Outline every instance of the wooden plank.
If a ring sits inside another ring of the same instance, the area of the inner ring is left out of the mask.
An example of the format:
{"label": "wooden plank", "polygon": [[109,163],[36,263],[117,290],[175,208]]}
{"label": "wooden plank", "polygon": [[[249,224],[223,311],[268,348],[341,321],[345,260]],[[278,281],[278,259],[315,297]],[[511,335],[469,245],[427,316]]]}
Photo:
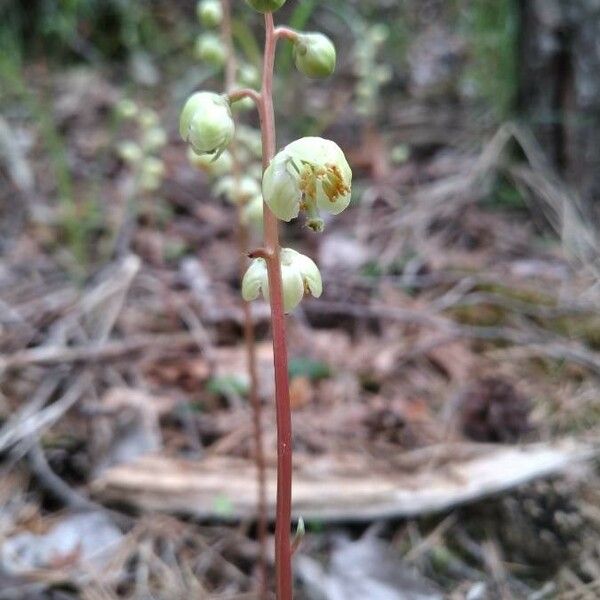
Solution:
{"label": "wooden plank", "polygon": [[[295,515],[311,520],[336,521],[365,521],[377,518],[408,517],[443,511],[499,493],[536,479],[551,476],[598,454],[598,449],[567,440],[559,443],[547,443],[523,446],[500,446],[469,444],[458,444],[439,446],[383,459],[374,459],[363,453],[317,457],[312,460],[304,459],[295,465],[293,497]],[[102,501],[124,503],[142,510],[184,514],[203,519],[251,519],[255,514],[256,491],[255,466],[249,461],[227,457],[210,457],[196,462],[159,456],[147,456],[136,462],[111,468],[91,485],[93,496]],[[270,516],[274,516],[275,474],[271,469],[268,478],[268,505]]]}

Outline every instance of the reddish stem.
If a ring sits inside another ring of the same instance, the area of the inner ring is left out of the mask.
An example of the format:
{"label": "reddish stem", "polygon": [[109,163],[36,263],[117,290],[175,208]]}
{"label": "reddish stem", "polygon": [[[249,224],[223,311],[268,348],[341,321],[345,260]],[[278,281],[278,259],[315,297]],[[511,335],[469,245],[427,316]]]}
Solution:
{"label": "reddish stem", "polygon": [[287,39],[293,42],[297,40],[299,36],[298,32],[290,28],[282,26],[280,26],[275,29],[275,35],[276,39]]}
{"label": "reddish stem", "polygon": [[[261,413],[262,409],[258,392],[258,379],[256,355],[255,330],[250,306],[247,302],[243,302],[244,320],[244,337],[247,359],[247,365],[250,381],[249,399],[252,408],[255,458],[257,473],[258,494],[257,509],[257,528],[259,547],[258,567],[259,575],[259,598],[266,600],[268,593],[267,568],[267,521],[266,498],[266,467],[265,463]],[[230,0],[221,0],[223,12],[222,31],[222,37],[226,48],[228,57],[225,67],[225,85],[227,93],[231,93],[236,83],[237,65],[232,33]],[[246,267],[244,256],[248,249],[248,231],[243,222],[242,215],[243,208],[241,203],[238,207],[238,238],[240,262],[240,275],[244,274]],[[232,143],[230,150],[233,161],[232,173],[237,186],[241,176],[236,144]],[[237,93],[239,98],[250,96],[257,102],[259,94],[253,90],[241,90]]]}
{"label": "reddish stem", "polygon": [[[275,377],[277,436],[277,494],[275,548],[276,578],[276,594],[278,600],[292,600],[291,539],[290,533],[292,476],[292,430],[289,387],[287,350],[283,301],[278,222],[275,216],[265,203],[264,208],[264,239],[269,282]],[[261,125],[263,152],[263,166],[265,170],[276,153],[276,135],[272,93],[275,52],[277,39],[272,14],[268,12],[265,16],[265,44],[262,85],[258,108]]]}

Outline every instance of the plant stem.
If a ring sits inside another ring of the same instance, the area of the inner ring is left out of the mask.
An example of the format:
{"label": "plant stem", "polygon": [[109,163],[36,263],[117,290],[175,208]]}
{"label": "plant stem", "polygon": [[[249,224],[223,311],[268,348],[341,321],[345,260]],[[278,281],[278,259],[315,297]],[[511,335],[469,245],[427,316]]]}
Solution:
{"label": "plant stem", "polygon": [[[257,528],[259,547],[258,567],[259,575],[259,598],[266,600],[268,592],[267,571],[267,526],[266,503],[266,469],[263,443],[261,405],[258,393],[258,379],[256,355],[255,330],[250,305],[244,300],[243,304],[244,320],[244,337],[247,359],[247,366],[250,382],[249,394],[253,417],[254,446],[257,475],[258,498],[257,503]],[[227,61],[225,67],[225,86],[227,92],[231,92],[236,84],[237,64],[232,32],[230,0],[221,0],[223,14],[222,29],[222,36],[227,52]],[[240,263],[240,277],[244,274],[246,266],[244,257],[248,249],[248,231],[243,222],[242,215],[243,206],[239,204],[238,209],[238,239]],[[241,175],[235,140],[230,149],[233,161],[233,175],[235,184],[239,185]]]}
{"label": "plant stem", "polygon": [[[278,600],[292,600],[291,538],[290,534],[292,475],[292,430],[289,387],[287,350],[283,302],[278,221],[265,203],[264,208],[264,242],[267,253],[267,265],[269,282],[275,377],[277,436],[277,491],[275,553],[276,575],[276,596]],[[265,45],[261,93],[258,108],[261,126],[263,153],[263,168],[267,168],[276,151],[276,135],[272,93],[275,53],[277,37],[275,31],[272,13],[265,13]]]}

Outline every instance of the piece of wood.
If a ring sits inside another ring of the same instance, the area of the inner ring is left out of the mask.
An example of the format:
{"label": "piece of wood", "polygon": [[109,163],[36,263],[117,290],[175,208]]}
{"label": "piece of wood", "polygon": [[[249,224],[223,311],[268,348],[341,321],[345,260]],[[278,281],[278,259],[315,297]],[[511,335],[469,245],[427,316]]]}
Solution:
{"label": "piece of wood", "polygon": [[[527,482],[556,474],[568,467],[597,455],[599,449],[567,440],[559,443],[546,443],[523,446],[504,446],[469,444],[447,445],[376,459],[364,453],[305,458],[295,464],[293,496],[295,517],[332,522],[339,521],[364,521],[376,518],[409,517],[443,511],[505,491]],[[256,487],[255,466],[249,461],[228,457],[214,456],[195,462],[158,456],[147,456],[137,462],[112,468],[91,484],[92,494],[100,501],[124,503],[142,510],[184,514],[203,519],[253,519],[256,511]],[[274,513],[275,487],[275,473],[272,468],[268,474],[268,508],[271,519]]]}

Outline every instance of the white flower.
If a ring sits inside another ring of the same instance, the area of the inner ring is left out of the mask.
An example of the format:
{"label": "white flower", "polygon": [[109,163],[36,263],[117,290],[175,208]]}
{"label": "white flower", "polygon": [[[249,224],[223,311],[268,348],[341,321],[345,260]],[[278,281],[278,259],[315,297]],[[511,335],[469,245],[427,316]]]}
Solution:
{"label": "white flower", "polygon": [[322,229],[322,222],[317,215],[319,210],[335,215],[343,211],[350,204],[351,194],[352,172],[342,150],[332,141],[316,137],[305,137],[290,144],[277,154],[265,172],[263,179],[263,197],[271,210],[280,220],[289,221],[297,217],[301,209],[305,210],[309,218],[308,225],[317,230]]}
{"label": "white flower", "polygon": [[229,103],[226,97],[210,92],[197,92],[190,97],[183,108],[180,119],[180,133],[182,138],[191,144],[197,154],[203,154],[222,153],[232,140],[235,132],[235,127]]}
{"label": "white flower", "polygon": [[[286,313],[292,311],[301,301],[306,292],[317,298],[322,295],[322,279],[317,265],[309,258],[290,248],[283,248],[280,254],[283,291],[284,309]],[[255,300],[262,293],[265,300],[269,300],[269,287],[267,265],[263,258],[258,258],[253,260],[242,281],[242,295],[245,301]]]}

